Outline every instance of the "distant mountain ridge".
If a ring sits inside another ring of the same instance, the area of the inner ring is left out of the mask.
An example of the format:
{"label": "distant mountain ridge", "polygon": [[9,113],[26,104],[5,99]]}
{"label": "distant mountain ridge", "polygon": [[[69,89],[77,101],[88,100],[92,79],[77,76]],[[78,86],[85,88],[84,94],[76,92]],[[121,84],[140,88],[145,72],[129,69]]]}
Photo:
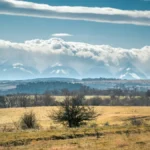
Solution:
{"label": "distant mountain ridge", "polygon": [[34,78],[39,74],[38,70],[35,70],[37,69],[30,67],[22,65],[24,64],[19,63],[15,63],[11,65],[9,65],[5,64],[0,66],[0,78],[1,80],[10,79],[13,77],[16,79],[23,79]]}
{"label": "distant mountain ridge", "polygon": [[57,63],[53,65],[52,66],[47,68],[47,69],[43,71],[42,75],[45,77],[63,77],[67,78],[68,77],[75,78],[79,78],[80,76],[78,72],[74,69],[68,66],[63,66],[62,64],[58,63]]}
{"label": "distant mountain ridge", "polygon": [[127,65],[123,68],[120,68],[118,72],[114,75],[113,75],[109,69],[109,67],[106,68],[105,66],[97,66],[90,69],[81,76],[74,68],[67,66],[65,66],[59,63],[57,63],[45,69],[44,71],[40,72],[35,68],[33,67],[25,66],[21,63],[15,63],[11,65],[7,64],[1,64],[0,67],[0,80],[14,79],[17,80],[27,79],[42,78],[49,78],[53,77],[66,78],[75,78],[79,79],[84,78],[109,78],[128,79],[147,79],[148,77],[141,71],[137,68],[131,64],[132,65]]}
{"label": "distant mountain ridge", "polygon": [[111,46],[107,45],[94,45],[85,43],[77,42],[68,42],[63,40],[59,38],[52,38],[47,40],[37,39],[32,40],[21,43],[16,43],[8,41],[0,40],[0,80],[17,80],[39,78],[59,77],[70,78],[79,78],[77,79],[86,78],[97,78],[104,77],[109,78],[132,79],[145,79],[150,78],[150,70],[149,66],[150,62],[150,46],[146,46],[140,49],[131,49],[115,48]]}
{"label": "distant mountain ridge", "polygon": [[133,65],[130,63],[129,63],[125,66],[127,67],[121,68],[120,69],[118,73],[117,72],[117,77],[121,79],[147,79],[147,76],[141,71]]}
{"label": "distant mountain ridge", "polygon": [[62,91],[66,92],[67,90],[76,92],[78,90],[84,92],[85,88],[88,92],[89,89],[95,90],[93,89],[105,90],[119,89],[127,90],[131,90],[146,91],[149,89],[150,89],[150,80],[130,80],[122,79],[108,78],[110,79],[104,78],[87,78],[83,79],[65,78],[38,78],[36,79],[25,80],[7,81],[0,81],[0,95],[15,94],[21,93],[28,94],[42,94],[49,91],[55,95],[62,93]]}

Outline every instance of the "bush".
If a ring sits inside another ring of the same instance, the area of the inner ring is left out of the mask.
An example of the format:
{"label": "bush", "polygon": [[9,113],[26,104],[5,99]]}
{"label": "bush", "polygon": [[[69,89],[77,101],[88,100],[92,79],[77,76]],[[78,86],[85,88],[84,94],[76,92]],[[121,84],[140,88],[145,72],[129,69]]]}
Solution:
{"label": "bush", "polygon": [[135,117],[131,119],[131,124],[135,126],[141,126],[143,123],[143,121],[138,119]]}
{"label": "bush", "polygon": [[37,120],[35,114],[31,111],[32,112],[28,112],[24,113],[22,117],[21,116],[20,125],[21,129],[25,130],[28,129],[39,129],[39,124],[38,126]]}
{"label": "bush", "polygon": [[80,100],[78,96],[74,96],[76,97],[66,97],[66,98],[62,103],[62,104],[58,110],[53,112],[53,113],[48,116],[55,121],[65,124],[69,127],[78,127],[84,124],[88,121],[93,120],[98,116],[95,111],[93,107],[86,107],[81,104],[83,103],[80,103]]}
{"label": "bush", "polygon": [[105,122],[107,123],[104,123],[104,126],[110,126],[109,122]]}

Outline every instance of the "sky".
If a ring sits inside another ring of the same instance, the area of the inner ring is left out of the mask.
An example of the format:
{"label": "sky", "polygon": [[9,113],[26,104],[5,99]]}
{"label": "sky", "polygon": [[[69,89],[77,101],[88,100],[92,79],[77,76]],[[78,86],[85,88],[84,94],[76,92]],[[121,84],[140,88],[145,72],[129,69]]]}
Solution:
{"label": "sky", "polygon": [[16,79],[24,77],[25,78],[31,78],[32,74],[35,77],[48,77],[62,74],[63,76],[84,78],[85,77],[110,77],[119,78],[150,79],[150,70],[149,66],[150,62],[150,0],[0,0],[0,79]]}
{"label": "sky", "polygon": [[[150,45],[150,0],[30,0],[26,1],[12,0],[0,0],[0,39],[15,42],[23,42],[27,40],[38,39],[48,39],[54,37],[59,37],[67,41],[82,42],[91,44],[104,45],[109,45],[114,47],[131,48],[141,48],[147,45]],[[28,8],[32,1],[35,4],[46,4],[47,6],[43,8],[37,10],[36,8],[41,6],[39,5],[32,8]],[[52,12],[48,12],[47,8],[48,4],[51,8],[49,9],[54,9],[55,5],[61,7]],[[22,2],[29,2],[25,9]],[[83,7],[78,10],[77,6]],[[66,8],[61,6],[69,6]],[[99,9],[97,11],[95,7]],[[103,14],[99,14],[100,11]],[[43,16],[48,16],[46,18]],[[18,5],[18,1],[20,2]],[[32,9],[36,9],[35,11]],[[57,11],[61,10],[61,12]],[[114,13],[113,15],[110,13]]]}

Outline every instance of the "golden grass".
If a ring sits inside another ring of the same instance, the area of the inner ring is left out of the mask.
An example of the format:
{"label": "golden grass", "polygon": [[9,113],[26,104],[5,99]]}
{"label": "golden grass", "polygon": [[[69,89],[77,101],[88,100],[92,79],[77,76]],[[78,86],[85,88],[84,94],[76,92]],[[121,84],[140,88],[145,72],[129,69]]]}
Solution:
{"label": "golden grass", "polygon": [[132,134],[128,137],[124,134],[107,134],[104,136],[98,139],[95,137],[76,138],[74,139],[56,140],[52,140],[44,141],[46,140],[36,141],[32,141],[30,144],[18,146],[15,146],[1,147],[0,150],[4,150],[8,149],[15,150],[56,150],[142,150],[149,150],[150,144],[150,139],[149,141],[150,133],[143,133],[139,134],[135,133],[137,134]]}
{"label": "golden grass", "polygon": [[[3,128],[5,126],[10,127],[14,127],[13,122],[17,122],[23,113],[27,111],[31,111],[35,112],[37,118],[42,128],[42,129],[38,131],[34,130],[24,131],[20,131],[7,132],[0,130],[0,143],[4,146],[0,146],[0,150],[60,150],[111,150],[109,149],[116,150],[149,150],[150,144],[150,126],[144,126],[138,127],[130,126],[128,119],[135,116],[143,119],[145,123],[150,124],[150,107],[111,107],[113,106],[107,107],[98,106],[94,108],[100,115],[95,122],[98,124],[98,131],[104,134],[97,140],[96,135],[94,128],[85,127],[85,128],[76,129],[75,134],[73,129],[68,129],[63,127],[59,125],[54,124],[48,117],[48,113],[54,109],[58,109],[55,107],[44,107],[22,108],[14,108],[0,109],[0,128]],[[111,125],[117,125],[115,126],[103,126],[107,121]],[[132,132],[127,136],[126,131]],[[79,135],[74,137],[74,134]],[[71,136],[74,139],[70,139]],[[15,143],[17,143],[15,147]],[[19,143],[21,143],[19,147]]]}
{"label": "golden grass", "polygon": [[[113,124],[119,124],[119,125],[127,122],[126,120],[129,118],[136,116],[137,117],[143,117],[143,119],[146,119],[147,123],[149,123],[150,117],[150,108],[148,107],[113,107],[111,106],[109,107],[98,106],[94,108],[97,112],[98,113],[102,114],[98,117],[96,122],[100,125],[102,125],[107,122],[112,125]],[[57,108],[55,107],[32,107],[27,108],[14,108],[0,109],[0,126],[6,125],[10,126],[13,125],[13,122],[17,122],[23,113],[27,111],[34,111],[40,124],[43,128],[47,128],[52,124],[52,120],[48,117],[48,114],[55,109]]]}

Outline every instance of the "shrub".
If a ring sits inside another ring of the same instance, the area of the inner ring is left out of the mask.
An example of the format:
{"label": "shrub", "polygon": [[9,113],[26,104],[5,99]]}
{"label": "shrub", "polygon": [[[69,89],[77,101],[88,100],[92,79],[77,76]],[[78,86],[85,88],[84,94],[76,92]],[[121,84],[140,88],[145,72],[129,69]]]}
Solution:
{"label": "shrub", "polygon": [[104,126],[110,126],[109,122],[106,122],[105,121]]}
{"label": "shrub", "polygon": [[131,118],[131,124],[135,126],[141,126],[143,123],[143,121],[138,119],[135,117],[133,118]]}
{"label": "shrub", "polygon": [[76,97],[66,97],[66,98],[62,103],[62,104],[58,110],[53,112],[53,113],[48,116],[53,119],[55,121],[65,124],[70,127],[78,127],[84,124],[88,121],[93,120],[99,115],[97,113],[96,115],[94,108],[92,107],[86,107],[81,104],[83,103],[80,103],[80,100],[78,96],[74,96]]}
{"label": "shrub", "polygon": [[21,129],[25,130],[28,129],[39,129],[39,124],[38,126],[37,120],[35,114],[35,112],[34,114],[31,110],[31,112],[28,112],[24,113],[22,117],[21,116],[20,125]]}

